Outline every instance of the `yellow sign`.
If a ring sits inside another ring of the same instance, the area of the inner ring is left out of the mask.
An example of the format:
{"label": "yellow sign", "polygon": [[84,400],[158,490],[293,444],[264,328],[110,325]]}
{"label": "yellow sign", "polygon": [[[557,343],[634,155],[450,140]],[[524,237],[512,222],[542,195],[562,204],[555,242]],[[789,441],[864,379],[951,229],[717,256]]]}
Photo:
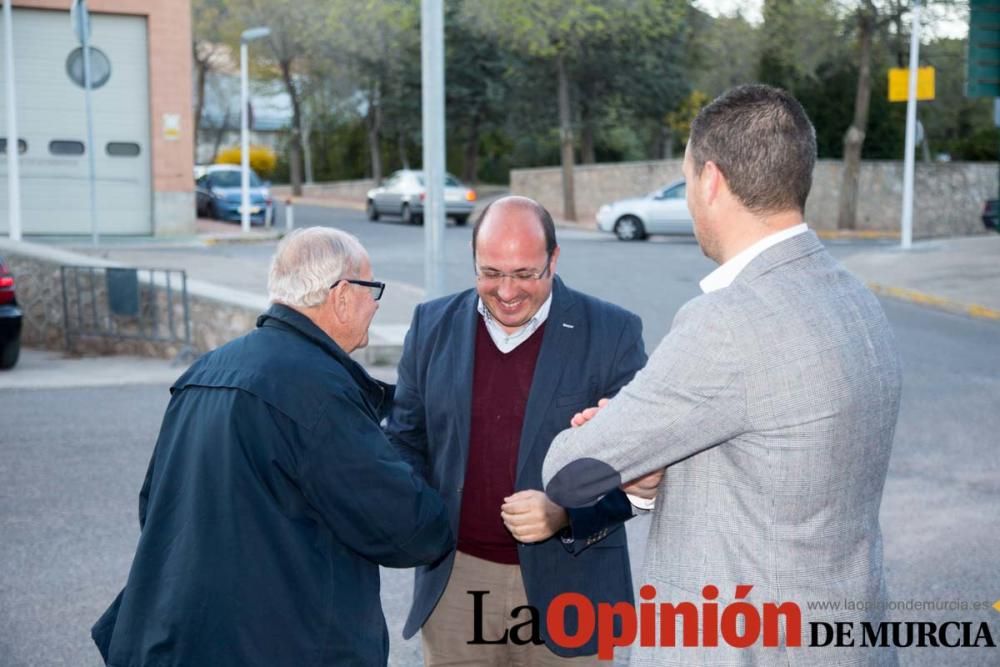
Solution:
{"label": "yellow sign", "polygon": [[[909,68],[890,68],[889,73],[888,98],[890,102],[906,102],[908,98]],[[928,101],[935,99],[935,69],[931,67],[918,67],[917,72],[917,101]]]}

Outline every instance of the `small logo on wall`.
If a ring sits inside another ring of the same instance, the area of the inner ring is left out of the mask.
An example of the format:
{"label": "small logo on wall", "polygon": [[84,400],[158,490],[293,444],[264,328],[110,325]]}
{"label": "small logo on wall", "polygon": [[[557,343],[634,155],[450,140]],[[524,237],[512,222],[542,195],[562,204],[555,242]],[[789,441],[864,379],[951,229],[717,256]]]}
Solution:
{"label": "small logo on wall", "polygon": [[178,114],[163,114],[163,136],[166,141],[176,141],[180,138],[181,130],[181,116]]}

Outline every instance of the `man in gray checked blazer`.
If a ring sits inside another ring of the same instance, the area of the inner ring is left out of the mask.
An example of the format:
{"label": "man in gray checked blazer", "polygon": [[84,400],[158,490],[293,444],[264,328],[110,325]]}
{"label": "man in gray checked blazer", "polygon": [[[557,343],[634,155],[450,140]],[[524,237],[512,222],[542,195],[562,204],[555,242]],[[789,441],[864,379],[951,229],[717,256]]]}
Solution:
{"label": "man in gray checked blazer", "polygon": [[[895,665],[894,648],[810,647],[810,622],[851,622],[855,643],[861,645],[862,622],[877,624],[886,618],[879,510],[900,400],[900,363],[889,325],[875,296],[832,258],[802,220],[816,154],[814,130],[799,103],[785,92],[764,85],[734,88],[702,110],[694,122],[684,162],[688,200],[700,246],[720,267],[700,283],[704,294],[684,305],[645,368],[608,403],[576,415],[573,429],[562,432],[551,445],[542,470],[547,495],[562,506],[586,506],[621,484],[644,476],[658,486],[642,581],[656,588],[655,604],[688,601],[698,607],[698,647],[681,647],[681,620],[677,619],[677,647],[632,648],[632,665]],[[787,637],[783,621],[777,647],[766,647],[761,636],[750,648],[735,648],[720,635],[718,647],[705,646],[704,587],[717,586],[719,615],[737,599],[737,586],[753,586],[745,600],[762,613],[764,603],[796,602],[801,608],[801,647]],[[855,609],[810,611],[808,602],[848,600]]]}

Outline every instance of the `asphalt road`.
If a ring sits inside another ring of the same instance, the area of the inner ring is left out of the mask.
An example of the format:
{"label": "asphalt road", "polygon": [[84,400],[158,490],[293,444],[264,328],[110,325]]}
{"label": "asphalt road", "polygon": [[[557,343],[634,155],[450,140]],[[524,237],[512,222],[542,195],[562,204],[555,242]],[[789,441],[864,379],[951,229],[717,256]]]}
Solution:
{"label": "asphalt road", "polygon": [[[137,536],[136,498],[167,397],[165,384],[142,386],[20,391],[0,390],[0,657],[0,666],[98,665],[97,655],[88,640],[88,628],[123,584]],[[1000,393],[1000,326],[885,299],[884,304],[905,362],[903,403],[881,512],[891,600],[990,602],[1000,599],[1000,458],[997,453],[1000,418],[996,398]],[[624,244],[582,232],[559,232],[564,253],[558,269],[569,284],[621,304],[642,315],[650,348],[667,330],[676,308],[697,292],[697,281],[712,268],[691,239],[668,239],[651,243]],[[421,230],[390,221],[366,222],[361,213],[302,208],[295,213],[302,224],[334,223],[358,235],[370,250],[377,275],[418,285],[422,280]],[[410,594],[410,573],[386,570],[382,588],[396,665],[418,665],[419,642],[401,642],[399,632]],[[1000,665],[1000,649],[924,649],[902,650],[902,665]],[[472,284],[468,229],[446,229],[447,285],[456,290]],[[894,620],[990,622],[994,639],[1000,642],[1000,615],[995,611],[903,611],[894,612]],[[266,263],[273,246],[220,246],[208,252],[232,254],[251,268]],[[645,525],[635,524],[631,532],[634,560],[640,560]],[[852,252],[852,245],[832,246],[836,255]],[[252,271],[238,279],[260,281],[261,277]]]}

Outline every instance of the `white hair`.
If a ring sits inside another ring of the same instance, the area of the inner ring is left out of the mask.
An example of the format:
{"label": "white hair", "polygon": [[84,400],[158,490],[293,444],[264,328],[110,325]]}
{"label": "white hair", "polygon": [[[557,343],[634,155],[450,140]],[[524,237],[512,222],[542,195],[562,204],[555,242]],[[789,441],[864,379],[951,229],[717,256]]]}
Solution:
{"label": "white hair", "polygon": [[323,303],[331,286],[339,280],[347,278],[358,278],[364,261],[368,258],[367,252],[355,236],[334,228],[326,227],[310,227],[295,230],[281,240],[271,261],[268,280],[268,297],[270,302],[303,308],[315,307]]}

